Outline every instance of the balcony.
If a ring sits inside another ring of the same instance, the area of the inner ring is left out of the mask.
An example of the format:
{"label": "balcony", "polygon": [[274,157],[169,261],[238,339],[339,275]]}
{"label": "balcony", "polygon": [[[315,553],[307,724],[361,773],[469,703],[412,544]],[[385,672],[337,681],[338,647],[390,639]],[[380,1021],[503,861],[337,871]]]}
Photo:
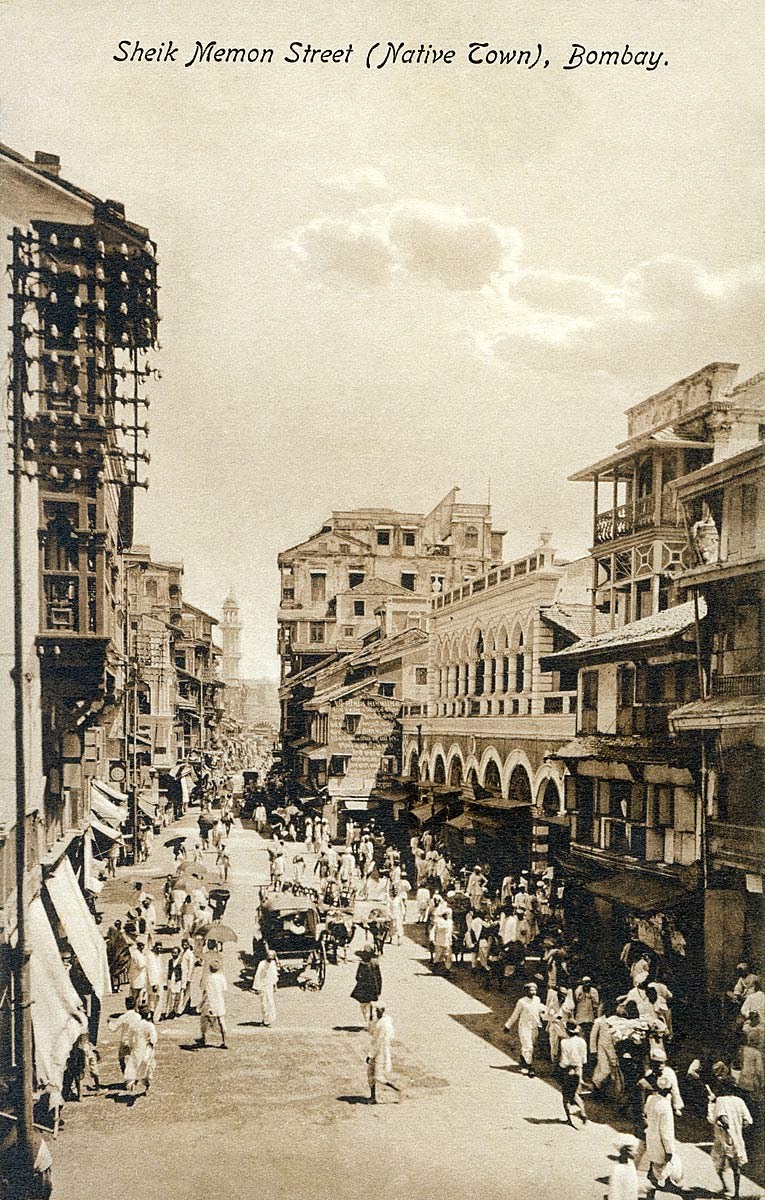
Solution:
{"label": "balcony", "polygon": [[719,865],[736,867],[757,874],[765,873],[765,827],[736,825],[720,821],[710,821],[708,825],[708,838],[710,855]]}
{"label": "balcony", "polygon": [[727,697],[760,696],[765,695],[765,673],[761,672],[725,675],[713,675],[711,682],[711,694],[716,697]]}
{"label": "balcony", "polygon": [[655,497],[650,494],[598,514],[595,527],[595,545],[601,545],[625,537],[630,536],[643,530],[653,528],[655,524]]}

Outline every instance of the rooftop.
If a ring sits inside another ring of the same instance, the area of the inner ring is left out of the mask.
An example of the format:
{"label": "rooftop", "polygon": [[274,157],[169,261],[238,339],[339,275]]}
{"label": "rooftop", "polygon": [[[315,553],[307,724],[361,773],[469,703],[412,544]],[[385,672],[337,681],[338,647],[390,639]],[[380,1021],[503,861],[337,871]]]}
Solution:
{"label": "rooftop", "polygon": [[[694,601],[689,602],[658,612],[642,619],[583,639],[567,649],[555,654],[546,656],[543,662],[543,669],[554,669],[561,665],[568,665],[584,659],[595,662],[599,660],[606,661],[618,657],[617,651],[642,647],[649,648],[683,633],[695,624]],[[699,597],[699,618],[706,616],[706,606],[703,597]]]}

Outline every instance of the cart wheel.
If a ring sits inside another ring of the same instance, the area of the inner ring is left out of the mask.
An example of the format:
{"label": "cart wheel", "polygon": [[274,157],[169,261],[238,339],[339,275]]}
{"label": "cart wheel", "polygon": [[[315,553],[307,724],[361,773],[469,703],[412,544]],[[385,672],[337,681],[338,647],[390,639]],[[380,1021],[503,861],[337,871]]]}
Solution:
{"label": "cart wheel", "polygon": [[321,991],[325,982],[327,970],[327,960],[326,949],[323,941],[319,943],[318,986]]}

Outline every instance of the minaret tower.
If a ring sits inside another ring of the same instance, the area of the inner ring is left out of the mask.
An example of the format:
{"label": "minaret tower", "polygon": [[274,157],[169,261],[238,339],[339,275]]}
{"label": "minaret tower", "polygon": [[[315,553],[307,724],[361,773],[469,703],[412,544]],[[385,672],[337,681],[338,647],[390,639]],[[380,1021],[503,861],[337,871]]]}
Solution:
{"label": "minaret tower", "polygon": [[235,683],[240,681],[240,671],[241,649],[240,644],[242,625],[239,619],[239,606],[232,589],[223,604],[222,642],[223,653],[221,673],[223,680],[227,683]]}

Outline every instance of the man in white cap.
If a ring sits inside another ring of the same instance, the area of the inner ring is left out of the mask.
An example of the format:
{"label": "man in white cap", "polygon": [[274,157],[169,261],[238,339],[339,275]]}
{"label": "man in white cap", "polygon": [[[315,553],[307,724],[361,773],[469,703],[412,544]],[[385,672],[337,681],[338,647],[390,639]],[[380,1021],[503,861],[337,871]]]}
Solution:
{"label": "man in white cap", "polygon": [[540,1026],[543,1018],[548,1014],[537,993],[537,984],[528,982],[525,986],[525,994],[519,998],[511,1015],[503,1029],[509,1034],[517,1022],[518,1028],[518,1036],[520,1044],[521,1070],[523,1074],[534,1077],[533,1057]]}
{"label": "man in white cap", "polygon": [[646,1128],[645,1133],[646,1150],[650,1163],[648,1173],[649,1194],[662,1189],[669,1183],[678,1187],[682,1184],[683,1168],[676,1146],[674,1116],[671,1100],[672,1080],[662,1072],[656,1079],[656,1091],[648,1096],[645,1105]]}

